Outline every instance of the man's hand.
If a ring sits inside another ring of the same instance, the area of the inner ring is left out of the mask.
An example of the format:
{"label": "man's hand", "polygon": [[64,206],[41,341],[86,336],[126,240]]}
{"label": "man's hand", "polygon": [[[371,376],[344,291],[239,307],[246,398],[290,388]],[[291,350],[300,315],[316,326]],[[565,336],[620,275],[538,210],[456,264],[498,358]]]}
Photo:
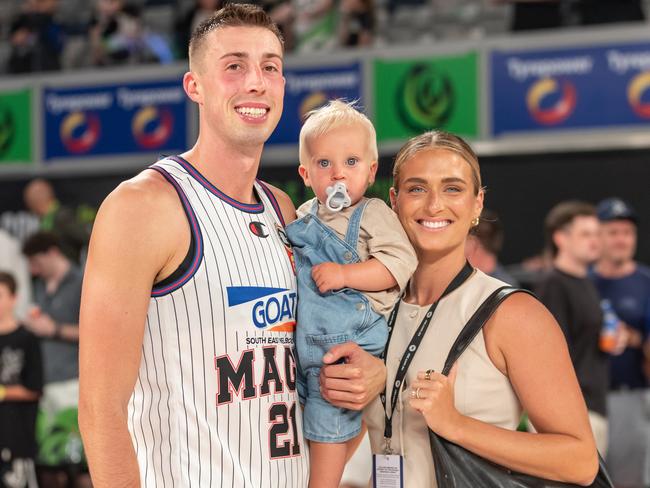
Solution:
{"label": "man's hand", "polygon": [[43,313],[36,315],[30,315],[24,322],[25,326],[36,335],[40,337],[53,337],[56,332],[57,326],[54,320],[48,315]]}
{"label": "man's hand", "polygon": [[345,287],[345,274],[343,265],[331,262],[325,262],[312,267],[312,277],[318,288],[321,293],[325,293],[332,290],[337,290]]}
{"label": "man's hand", "polygon": [[[324,365],[321,370],[320,380],[322,397],[335,406],[352,410],[361,410],[378,396],[385,387],[386,377],[386,369],[382,360],[365,351],[356,343],[349,342],[331,348],[323,358]],[[342,359],[346,360],[344,364],[336,364]]]}

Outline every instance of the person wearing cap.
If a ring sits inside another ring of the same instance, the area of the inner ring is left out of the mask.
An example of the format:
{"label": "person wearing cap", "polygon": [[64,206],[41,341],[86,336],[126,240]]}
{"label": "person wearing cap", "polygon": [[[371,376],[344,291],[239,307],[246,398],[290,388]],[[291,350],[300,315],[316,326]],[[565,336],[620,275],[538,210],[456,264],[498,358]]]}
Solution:
{"label": "person wearing cap", "polygon": [[607,401],[610,431],[608,463],[613,480],[617,487],[645,487],[650,485],[650,419],[647,411],[650,400],[650,391],[648,381],[650,374],[650,343],[647,338],[650,327],[650,269],[634,260],[637,241],[637,214],[630,204],[618,198],[608,198],[597,205],[597,215],[601,223],[601,256],[589,274],[601,297],[610,301],[616,314],[628,332],[626,346],[622,354],[610,357],[610,386]]}

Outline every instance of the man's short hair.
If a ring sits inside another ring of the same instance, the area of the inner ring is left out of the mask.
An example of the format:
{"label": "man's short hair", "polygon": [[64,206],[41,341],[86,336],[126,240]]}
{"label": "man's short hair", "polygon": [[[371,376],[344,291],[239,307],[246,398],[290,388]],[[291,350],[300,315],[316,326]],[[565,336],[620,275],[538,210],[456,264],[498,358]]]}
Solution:
{"label": "man's short hair", "polygon": [[60,240],[56,235],[50,232],[38,232],[28,237],[23,245],[23,254],[28,257],[31,257],[37,254],[46,253],[52,248],[61,249]]}
{"label": "man's short hair", "polygon": [[15,295],[17,290],[17,284],[15,279],[13,275],[7,272],[0,271],[0,285],[6,286],[9,290],[11,295]]}
{"label": "man's short hair", "polygon": [[552,208],[545,218],[545,233],[547,244],[554,257],[557,255],[558,250],[553,239],[555,232],[566,229],[572,223],[576,217],[583,216],[591,216],[596,217],[596,211],[595,206],[587,202],[579,201],[566,201],[558,204]]}
{"label": "man's short hair", "polygon": [[226,27],[261,27],[270,30],[278,39],[284,49],[284,39],[278,27],[268,14],[260,6],[249,4],[227,4],[197,26],[193,32],[189,42],[189,55],[190,65],[192,64],[192,60],[201,48],[207,36],[212,32],[218,29]]}
{"label": "man's short hair", "polygon": [[504,237],[503,226],[495,212],[488,209],[483,209],[481,213],[479,224],[473,228],[472,235],[477,238],[484,249],[492,254],[497,255],[500,253],[503,245]]}

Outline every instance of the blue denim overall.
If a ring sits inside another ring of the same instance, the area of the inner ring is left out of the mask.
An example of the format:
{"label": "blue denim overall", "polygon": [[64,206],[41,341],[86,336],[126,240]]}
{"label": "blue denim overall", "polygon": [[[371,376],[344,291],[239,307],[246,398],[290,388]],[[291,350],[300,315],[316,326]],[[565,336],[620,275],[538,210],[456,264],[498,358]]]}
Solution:
{"label": "blue denim overall", "polygon": [[328,443],[343,442],[359,434],[361,426],[361,412],[334,407],[320,396],[319,377],[323,356],[332,346],[350,341],[355,342],[371,354],[378,355],[383,351],[387,338],[387,326],[385,318],[373,310],[367,297],[357,290],[346,288],[321,294],[311,276],[312,266],[325,262],[347,264],[361,262],[356,249],[362,216],[368,201],[362,201],[352,213],[344,241],[317,217],[318,203],[316,199],[310,213],[288,225],[286,231],[293,248],[298,284],[298,297],[296,343],[298,362],[299,387],[305,398],[303,417],[305,437],[314,441]]}

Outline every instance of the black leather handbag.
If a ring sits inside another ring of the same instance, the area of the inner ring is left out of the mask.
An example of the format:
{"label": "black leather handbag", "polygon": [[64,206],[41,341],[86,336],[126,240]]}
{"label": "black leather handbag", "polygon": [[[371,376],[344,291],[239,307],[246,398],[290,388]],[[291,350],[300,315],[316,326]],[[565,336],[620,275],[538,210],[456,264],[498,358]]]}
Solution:
{"label": "black leather handbag", "polygon": [[[515,472],[485,459],[441,437],[429,430],[430,441],[438,488],[531,488],[576,487],[579,485],[548,480],[525,474]],[[455,362],[482,328],[502,301],[514,292],[532,293],[525,290],[509,287],[502,287],[489,296],[469,320],[454,343],[446,360],[442,374],[447,375]],[[599,472],[591,487],[600,488],[615,488],[599,455]]]}

